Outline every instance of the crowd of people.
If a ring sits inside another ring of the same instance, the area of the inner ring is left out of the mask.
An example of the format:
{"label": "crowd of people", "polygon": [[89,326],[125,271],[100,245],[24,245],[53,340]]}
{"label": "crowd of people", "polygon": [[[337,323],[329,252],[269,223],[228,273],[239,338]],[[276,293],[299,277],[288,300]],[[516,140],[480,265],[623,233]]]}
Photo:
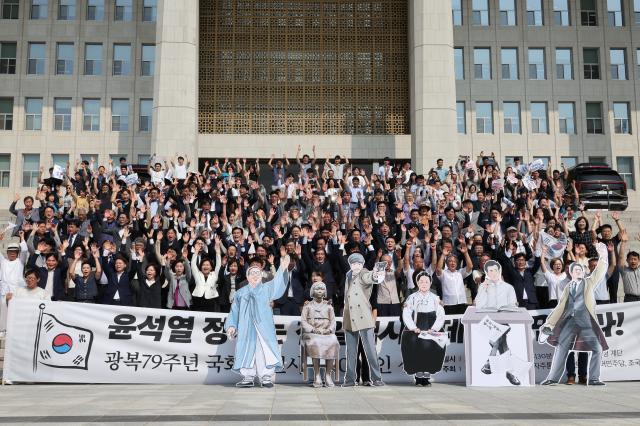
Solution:
{"label": "crowd of people", "polygon": [[1,313],[13,297],[33,297],[76,302],[229,313],[236,293],[247,284],[246,270],[258,266],[265,281],[272,279],[283,257],[289,256],[284,296],[272,302],[274,314],[300,315],[314,282],[323,282],[336,317],[343,314],[344,284],[350,254],[361,253],[369,270],[378,262],[387,262],[384,283],[375,287],[369,302],[378,316],[401,316],[404,301],[417,290],[416,277],[426,272],[433,280],[432,291],[440,295],[446,314],[461,314],[472,303],[484,278],[484,264],[492,258],[501,263],[505,281],[514,287],[519,306],[529,309],[550,308],[556,304],[564,284],[570,281],[564,266],[574,261],[593,269],[597,262],[594,243],[605,242],[609,252],[608,275],[595,289],[597,303],[616,302],[620,279],[624,286],[624,301],[640,301],[640,254],[628,250],[629,237],[617,213],[586,213],[576,190],[566,183],[567,171],[532,163],[500,167],[494,155],[482,153],[475,159],[461,156],[455,164],[445,166],[441,158],[425,175],[413,172],[411,162],[385,158],[375,170],[366,171],[340,156],[322,161],[310,155],[301,156],[299,146],[294,162],[273,156],[268,162],[269,182],[260,183],[260,162],[243,159],[206,161],[200,172],[183,155],[164,162],[151,158],[147,180],[135,174],[124,158],[117,165],[97,166],[94,161],[79,161],[62,171],[51,168],[47,178],[43,172],[36,193],[25,197],[17,195],[9,208],[15,219],[15,227],[9,226],[0,238],[13,237],[0,261]]}

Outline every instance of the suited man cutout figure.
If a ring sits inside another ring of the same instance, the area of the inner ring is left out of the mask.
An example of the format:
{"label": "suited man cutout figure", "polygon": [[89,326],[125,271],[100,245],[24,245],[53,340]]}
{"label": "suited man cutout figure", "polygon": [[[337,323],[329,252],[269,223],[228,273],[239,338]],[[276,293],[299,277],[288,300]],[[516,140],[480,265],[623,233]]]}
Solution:
{"label": "suited man cutout figure", "polygon": [[347,369],[342,387],[349,387],[356,386],[356,370],[358,351],[358,343],[361,339],[372,377],[371,386],[384,386],[381,376],[375,344],[374,329],[375,325],[369,300],[372,292],[372,286],[384,282],[384,272],[372,272],[364,269],[365,258],[359,253],[353,253],[347,258],[351,269],[347,273],[345,281],[343,322],[347,351]]}
{"label": "suited man cutout figure", "polygon": [[608,261],[608,253],[606,245],[599,242],[596,247],[599,256],[597,266],[589,276],[585,277],[585,267],[575,262],[570,265],[569,270],[572,280],[566,286],[556,308],[551,312],[542,328],[540,337],[541,341],[556,347],[550,372],[542,385],[554,385],[558,383],[564,372],[567,355],[571,350],[591,352],[588,381],[588,385],[605,385],[600,380],[600,368],[602,351],[608,349],[607,342],[597,322],[595,311],[595,287],[602,279],[606,273]]}

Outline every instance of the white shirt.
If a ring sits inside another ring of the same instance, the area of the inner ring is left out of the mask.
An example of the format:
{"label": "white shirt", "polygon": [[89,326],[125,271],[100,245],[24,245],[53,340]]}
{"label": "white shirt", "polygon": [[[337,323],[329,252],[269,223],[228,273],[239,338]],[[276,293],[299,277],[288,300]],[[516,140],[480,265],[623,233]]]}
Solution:
{"label": "white shirt", "polygon": [[13,295],[14,298],[28,298],[42,300],[51,300],[51,296],[42,288],[36,286],[33,290],[26,287],[22,288],[18,288]]}
{"label": "white shirt", "polygon": [[509,308],[516,308],[518,305],[517,298],[513,286],[503,281],[493,282],[486,280],[478,287],[478,292],[476,297],[475,304],[478,309],[487,309],[499,311],[500,309]]}
{"label": "white shirt", "polygon": [[549,290],[549,300],[558,300],[563,292],[564,288],[570,280],[565,271],[559,275],[551,272],[547,272],[544,274]]}
{"label": "white shirt", "polygon": [[[119,292],[117,289],[116,292],[113,297],[113,300],[120,300]],[[122,276],[124,272],[121,272],[116,274],[117,278],[118,283],[119,282],[121,277]]]}
{"label": "white shirt", "polygon": [[605,273],[605,275],[599,283],[595,286],[594,291],[595,300],[598,301],[609,301],[610,297],[607,287],[606,281],[607,282],[608,277]]}
{"label": "white shirt", "polygon": [[48,296],[51,297],[53,292],[53,286],[54,288],[53,282],[54,270],[49,270],[47,274],[47,278],[46,285],[44,289]]}
{"label": "white shirt", "polygon": [[[0,253],[0,296],[4,296],[8,293],[13,291],[18,288],[26,286],[23,276],[24,266],[20,258],[21,255],[13,261],[8,260],[7,258]],[[25,244],[25,253],[26,251],[26,242]]]}
{"label": "white shirt", "polygon": [[181,165],[179,164],[175,164],[174,167],[174,177],[179,180],[186,179],[187,175],[187,167],[186,162]]}
{"label": "white shirt", "polygon": [[450,271],[449,268],[444,269],[438,277],[441,281],[442,285],[443,301],[445,306],[451,305],[466,304],[467,300],[466,292],[463,280],[470,275],[471,271],[467,271],[466,266],[455,271]]}
{"label": "white shirt", "polygon": [[165,172],[162,170],[158,172],[153,169],[150,169],[150,173],[151,181],[154,183],[163,183],[165,175]]}

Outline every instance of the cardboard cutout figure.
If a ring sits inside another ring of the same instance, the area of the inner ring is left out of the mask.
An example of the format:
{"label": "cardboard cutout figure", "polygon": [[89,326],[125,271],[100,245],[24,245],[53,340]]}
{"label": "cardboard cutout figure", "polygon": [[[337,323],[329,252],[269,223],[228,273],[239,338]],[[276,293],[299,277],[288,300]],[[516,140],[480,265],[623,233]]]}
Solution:
{"label": "cardboard cutout figure", "polygon": [[333,306],[323,299],[327,296],[326,285],[322,282],[316,282],[311,286],[310,296],[314,299],[303,307],[301,318],[302,333],[301,340],[301,344],[304,345],[307,356],[311,357],[313,361],[314,375],[314,380],[313,387],[322,387],[323,383],[320,372],[320,360],[325,360],[325,377],[324,384],[327,388],[335,386],[331,376],[334,366],[334,360],[338,359],[339,351],[339,343],[335,334],[336,328],[336,321]]}
{"label": "cardboard cutout figure", "polygon": [[358,353],[358,342],[361,340],[371,373],[372,379],[371,386],[384,386],[381,376],[375,344],[374,328],[375,324],[369,300],[371,296],[373,285],[380,284],[384,281],[384,273],[377,271],[372,272],[364,269],[364,257],[359,253],[353,253],[348,258],[350,269],[346,275],[345,283],[343,321],[346,345],[347,369],[342,386],[347,387],[357,386],[356,379],[356,369]]}
{"label": "cardboard cutout figure", "polygon": [[235,385],[238,387],[253,387],[257,376],[262,387],[273,388],[272,379],[276,368],[282,368],[280,349],[277,342],[272,310],[269,302],[280,298],[286,290],[286,281],[284,273],[287,269],[291,258],[287,255],[282,258],[279,269],[271,282],[262,283],[262,269],[254,266],[248,269],[247,276],[248,284],[236,292],[230,311],[225,323],[225,329],[229,338],[237,338],[233,370],[240,373],[244,378]]}
{"label": "cardboard cutout figure", "polygon": [[[503,281],[501,264],[493,260],[489,260],[484,265],[485,279],[479,287],[475,301],[477,312],[483,312],[518,311],[518,303],[513,286]],[[507,342],[507,336],[511,327],[501,325],[489,320],[492,322],[482,321],[491,331],[489,343],[491,347],[488,359],[480,371],[485,374],[499,373],[492,368],[492,364],[496,365],[499,358],[502,367],[499,372],[504,372],[508,381],[513,385],[521,385],[515,365],[520,363],[512,355]]]}
{"label": "cardboard cutout figure", "polygon": [[445,317],[444,309],[440,303],[439,297],[430,291],[432,281],[430,276],[425,272],[420,272],[415,278],[418,291],[410,295],[405,301],[402,316],[405,326],[401,339],[401,349],[403,360],[403,367],[406,373],[414,376],[416,386],[431,386],[430,377],[442,369],[447,345],[449,341],[446,333],[440,331],[444,325]]}
{"label": "cardboard cutout figure", "polygon": [[595,245],[599,256],[597,265],[591,274],[585,277],[586,268],[575,262],[568,267],[571,280],[565,287],[556,307],[547,318],[546,323],[541,327],[540,341],[556,347],[550,372],[542,385],[554,385],[558,383],[564,372],[567,356],[570,350],[591,352],[588,381],[588,385],[605,385],[600,380],[600,368],[602,351],[609,349],[606,340],[599,326],[595,312],[595,288],[605,275],[608,265],[608,253],[607,246],[601,242]]}

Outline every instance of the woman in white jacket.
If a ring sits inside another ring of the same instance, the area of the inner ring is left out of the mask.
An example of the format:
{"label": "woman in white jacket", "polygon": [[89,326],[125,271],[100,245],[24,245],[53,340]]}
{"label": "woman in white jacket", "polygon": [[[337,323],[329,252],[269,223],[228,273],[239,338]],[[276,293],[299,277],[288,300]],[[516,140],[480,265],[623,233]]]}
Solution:
{"label": "woman in white jacket", "polygon": [[191,262],[191,267],[192,273],[195,283],[195,287],[192,293],[194,310],[213,312],[218,311],[219,300],[218,285],[218,278],[221,265],[221,257],[220,253],[221,247],[221,240],[216,235],[215,242],[215,250],[216,254],[215,263],[215,270],[211,259],[206,257],[201,260],[199,266],[197,260],[204,244],[201,240],[197,240],[194,246],[194,251]]}

